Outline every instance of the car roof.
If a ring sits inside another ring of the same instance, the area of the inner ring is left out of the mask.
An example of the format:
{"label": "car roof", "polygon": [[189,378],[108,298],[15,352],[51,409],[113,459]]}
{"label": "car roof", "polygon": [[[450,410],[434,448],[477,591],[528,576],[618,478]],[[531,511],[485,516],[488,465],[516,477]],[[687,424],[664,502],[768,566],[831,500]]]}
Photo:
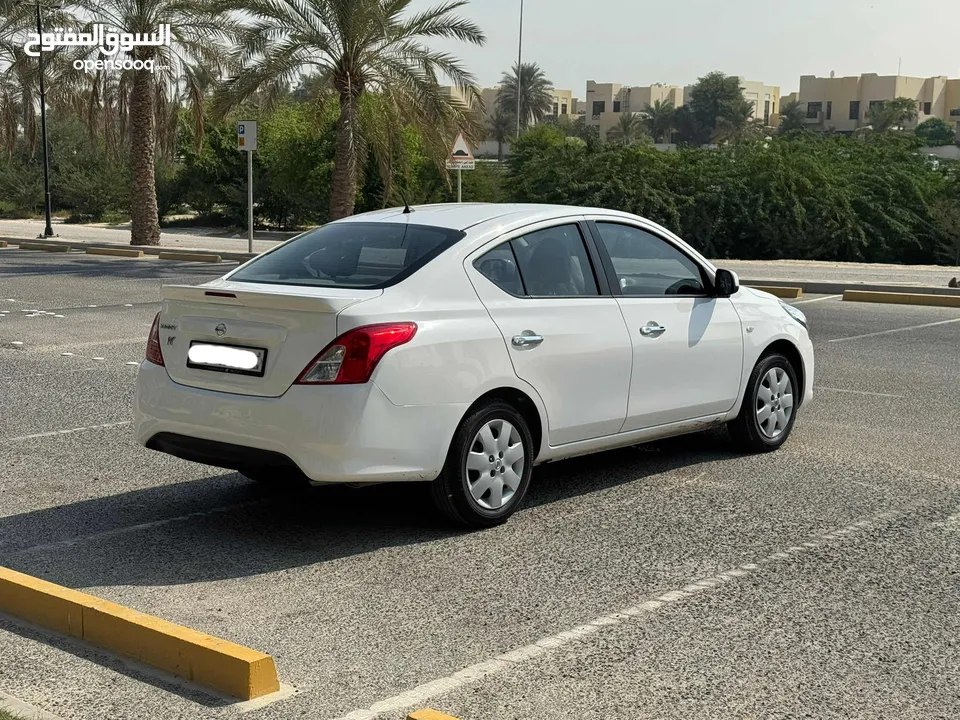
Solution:
{"label": "car roof", "polygon": [[464,231],[472,227],[495,220],[512,223],[521,220],[537,221],[582,214],[636,217],[623,212],[596,208],[541,204],[503,203],[450,203],[429,205],[411,206],[412,213],[405,213],[403,208],[393,208],[370,212],[345,218],[336,222],[402,222]]}

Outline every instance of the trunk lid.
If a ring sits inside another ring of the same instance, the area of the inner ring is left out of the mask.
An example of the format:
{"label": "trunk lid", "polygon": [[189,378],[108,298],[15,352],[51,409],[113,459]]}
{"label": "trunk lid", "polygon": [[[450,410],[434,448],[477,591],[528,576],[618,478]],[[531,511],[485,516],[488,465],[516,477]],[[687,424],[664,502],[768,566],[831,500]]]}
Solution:
{"label": "trunk lid", "polygon": [[[167,372],[175,382],[188,386],[238,394],[271,397],[282,396],[311,360],[337,336],[337,314],[346,307],[382,295],[382,290],[315,287],[236,282],[228,280],[218,280],[201,286],[169,285],[162,288],[163,301],[159,329],[160,343]],[[261,376],[228,372],[188,366],[188,350],[195,343],[231,346],[265,352]]]}

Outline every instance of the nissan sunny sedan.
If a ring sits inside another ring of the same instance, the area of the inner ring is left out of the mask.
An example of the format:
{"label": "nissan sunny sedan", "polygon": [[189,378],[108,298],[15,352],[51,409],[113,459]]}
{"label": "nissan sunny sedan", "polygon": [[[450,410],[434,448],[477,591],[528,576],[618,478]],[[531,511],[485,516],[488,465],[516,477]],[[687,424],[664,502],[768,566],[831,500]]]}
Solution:
{"label": "nissan sunny sedan", "polygon": [[137,440],[146,447],[190,460],[239,471],[253,480],[272,482],[304,477],[313,484],[430,481],[434,503],[451,521],[476,528],[502,523],[521,505],[536,464],[726,425],[735,444],[754,453],[775,450],[788,439],[801,406],[812,398],[814,358],[803,312],[766,293],[740,286],[735,273],[719,269],[671,232],[643,218],[616,211],[558,206],[463,204],[385,210],[344,219],[302,234],[207,284],[166,286],[136,383],[135,422]]}

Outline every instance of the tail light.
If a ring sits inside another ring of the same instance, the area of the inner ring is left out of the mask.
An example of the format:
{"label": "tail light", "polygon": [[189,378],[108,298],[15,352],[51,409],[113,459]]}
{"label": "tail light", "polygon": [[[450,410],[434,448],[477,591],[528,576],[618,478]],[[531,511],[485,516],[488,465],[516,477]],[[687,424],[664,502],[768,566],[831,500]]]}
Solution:
{"label": "tail light", "polygon": [[164,361],[162,353],[159,335],[159,323],[160,313],[158,313],[153,322],[148,339],[146,350],[146,359],[151,362],[164,367]]}
{"label": "tail light", "polygon": [[415,335],[417,328],[416,323],[405,322],[370,325],[355,328],[336,338],[311,361],[297,379],[295,384],[362,384],[368,381],[380,360],[390,349],[409,342]]}

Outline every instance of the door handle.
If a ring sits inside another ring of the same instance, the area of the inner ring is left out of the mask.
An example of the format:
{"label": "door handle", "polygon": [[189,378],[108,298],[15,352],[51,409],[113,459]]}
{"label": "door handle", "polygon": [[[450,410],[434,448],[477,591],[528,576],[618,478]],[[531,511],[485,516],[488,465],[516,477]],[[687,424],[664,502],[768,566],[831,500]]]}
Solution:
{"label": "door handle", "polygon": [[658,323],[651,321],[639,329],[642,336],[649,337],[657,337],[665,332],[666,328]]}
{"label": "door handle", "polygon": [[521,334],[513,336],[512,341],[512,345],[517,348],[531,348],[540,345],[544,340],[543,336],[538,335],[532,331],[528,330],[524,330]]}

